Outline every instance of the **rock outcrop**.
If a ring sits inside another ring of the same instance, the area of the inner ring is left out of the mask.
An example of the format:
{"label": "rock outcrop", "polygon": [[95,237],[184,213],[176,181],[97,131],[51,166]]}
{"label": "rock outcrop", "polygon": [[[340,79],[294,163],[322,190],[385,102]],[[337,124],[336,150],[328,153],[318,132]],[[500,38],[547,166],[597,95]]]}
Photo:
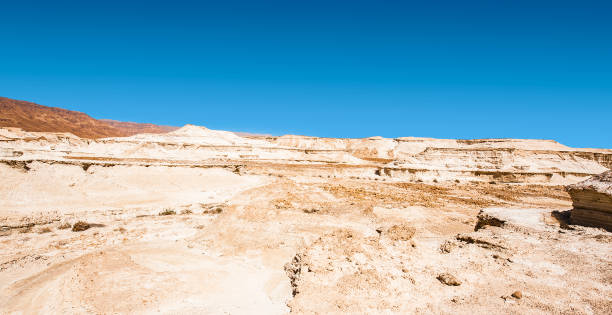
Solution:
{"label": "rock outcrop", "polygon": [[612,171],[608,171],[592,177],[586,180],[573,185],[568,186],[567,190],[572,199],[574,208],[571,212],[571,222],[574,224],[604,228],[612,232]]}

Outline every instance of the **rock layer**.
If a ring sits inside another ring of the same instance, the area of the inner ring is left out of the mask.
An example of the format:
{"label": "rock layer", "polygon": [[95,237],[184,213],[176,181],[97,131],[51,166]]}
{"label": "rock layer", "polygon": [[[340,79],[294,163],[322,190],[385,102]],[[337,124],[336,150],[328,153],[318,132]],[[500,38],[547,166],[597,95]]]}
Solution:
{"label": "rock layer", "polygon": [[608,171],[592,177],[584,181],[567,187],[567,189],[572,199],[574,208],[571,213],[571,221],[574,224],[604,228],[612,232],[612,171]]}
{"label": "rock layer", "polygon": [[204,127],[188,125],[175,131],[164,134],[138,134],[133,136],[96,139],[81,138],[70,133],[26,132],[18,128],[0,128],[0,160],[25,163],[32,161],[43,161],[81,163],[88,165],[107,164],[195,166],[240,166],[243,171],[253,174],[288,174],[335,178],[356,178],[387,181],[436,182],[493,182],[498,183],[571,184],[608,170],[612,156],[612,150],[571,148],[550,140],[495,139],[465,140],[418,138],[403,138],[389,139],[378,137],[358,139],[341,139],[294,136],[270,137],[241,137],[231,132],[208,129]]}

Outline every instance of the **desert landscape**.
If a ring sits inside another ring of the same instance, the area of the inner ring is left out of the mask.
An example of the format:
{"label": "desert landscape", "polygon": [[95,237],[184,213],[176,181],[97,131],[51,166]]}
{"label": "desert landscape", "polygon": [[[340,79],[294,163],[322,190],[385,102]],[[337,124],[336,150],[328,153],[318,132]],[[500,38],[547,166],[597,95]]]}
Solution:
{"label": "desert landscape", "polygon": [[193,125],[174,127],[96,120],[85,114],[2,98],[0,119],[0,314],[89,314],[144,313],[279,314],[389,313],[444,314],[502,313],[509,314],[608,314],[612,308],[612,283],[611,184],[612,150],[572,148],[551,140],[390,138],[336,139],[292,135],[276,136],[232,133]]}

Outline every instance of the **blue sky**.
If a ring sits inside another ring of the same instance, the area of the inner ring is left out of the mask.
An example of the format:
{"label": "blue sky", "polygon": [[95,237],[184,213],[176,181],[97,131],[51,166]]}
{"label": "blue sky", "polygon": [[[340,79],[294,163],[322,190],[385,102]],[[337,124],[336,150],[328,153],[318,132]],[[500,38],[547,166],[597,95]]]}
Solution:
{"label": "blue sky", "polygon": [[218,129],[275,134],[299,134],[328,137],[415,136],[446,138],[547,138],[572,146],[612,148],[612,1],[597,1],[230,1],[22,1],[2,1],[0,25],[0,95],[85,112],[94,117],[172,125],[191,123]]}

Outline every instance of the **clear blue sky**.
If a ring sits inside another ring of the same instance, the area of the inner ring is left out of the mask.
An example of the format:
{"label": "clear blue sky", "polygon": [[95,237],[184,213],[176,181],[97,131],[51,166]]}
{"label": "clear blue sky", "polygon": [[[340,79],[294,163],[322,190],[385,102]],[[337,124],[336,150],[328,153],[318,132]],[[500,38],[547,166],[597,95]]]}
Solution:
{"label": "clear blue sky", "polygon": [[415,136],[446,138],[478,138],[501,137],[554,139],[570,146],[612,148],[612,1],[330,1],[32,1],[2,1],[0,25],[0,95],[85,112],[94,117],[172,125],[191,123],[218,129],[276,134],[301,134],[326,137]]}

